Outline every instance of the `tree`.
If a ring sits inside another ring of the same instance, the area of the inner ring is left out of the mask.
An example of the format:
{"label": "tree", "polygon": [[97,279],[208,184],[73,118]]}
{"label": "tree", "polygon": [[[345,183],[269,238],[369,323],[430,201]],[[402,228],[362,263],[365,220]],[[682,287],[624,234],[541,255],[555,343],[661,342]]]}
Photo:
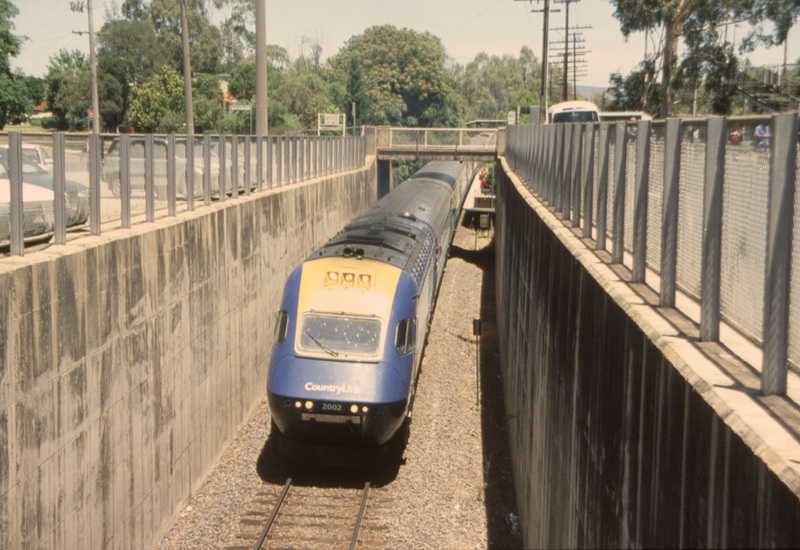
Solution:
{"label": "tree", "polygon": [[659,98],[660,90],[658,86],[649,86],[655,76],[655,68],[651,59],[641,63],[638,69],[631,72],[628,76],[623,78],[621,73],[612,73],[609,80],[610,86],[607,91],[613,98],[607,105],[607,110],[612,111],[646,111],[653,115],[659,111]]}
{"label": "tree", "polygon": [[350,38],[338,54],[329,60],[331,69],[328,75],[329,80],[338,84],[345,90],[346,95],[338,106],[345,112],[350,112],[350,102],[356,102],[360,122],[367,124],[386,124],[406,126],[457,126],[461,121],[461,104],[456,83],[445,67],[446,55],[440,40],[431,34],[385,25],[368,28],[364,34]]}
{"label": "tree", "polygon": [[46,96],[46,85],[44,79],[33,76],[25,76],[20,74],[19,76],[24,82],[27,89],[27,93],[35,106],[45,100]]}
{"label": "tree", "polygon": [[207,74],[198,74],[193,80],[192,86],[193,90],[193,96],[199,98],[204,98],[221,102],[223,98],[223,94],[220,85],[220,79],[217,75]]}
{"label": "tree", "polygon": [[[156,72],[166,63],[170,62],[169,54],[157,38],[152,21],[148,19],[136,20],[117,19],[106,22],[98,35],[98,44],[97,57],[100,79],[98,86],[101,105],[100,111],[108,128],[115,128],[124,122],[130,100],[131,89],[135,86],[140,86],[151,79]],[[136,13],[143,13],[143,7],[129,5],[128,9]]]}
{"label": "tree", "polygon": [[526,110],[531,105],[538,104],[541,78],[541,67],[530,48],[522,47],[519,59],[509,55],[489,57],[486,53],[481,52],[462,70],[458,70],[460,84],[466,105],[468,119],[484,118],[505,119],[506,112],[519,106]]}
{"label": "tree", "polygon": [[[203,0],[186,0],[189,34],[191,66],[193,71],[207,73],[215,72],[222,55],[222,38],[220,30],[211,22]],[[147,10],[137,8],[130,11],[138,17],[149,17],[153,25],[157,40],[167,50],[171,66],[178,71],[182,71],[182,44],[181,33],[180,0],[152,0]]]}
{"label": "tree", "polygon": [[0,74],[11,76],[10,57],[16,57],[19,53],[22,39],[11,32],[14,28],[14,24],[10,21],[20,12],[9,0],[0,0]]}
{"label": "tree", "polygon": [[17,124],[24,122],[28,114],[32,112],[35,104],[30,95],[27,87],[24,78],[3,73],[0,73],[0,131],[4,128],[6,124],[10,123]]}
{"label": "tree", "polygon": [[[730,74],[731,68],[730,57],[734,55],[732,46],[724,41],[721,35],[725,26],[732,23],[748,22],[752,28],[739,46],[739,54],[751,51],[758,45],[769,46],[782,43],[800,10],[800,0],[610,0],[616,9],[614,16],[620,21],[622,34],[626,38],[636,31],[655,31],[660,28],[663,32],[663,39],[654,61],[661,59],[660,117],[664,118],[672,114],[675,89],[688,78],[698,78],[706,72],[715,72],[720,75]],[[676,83],[676,71],[679,67],[677,46],[680,38],[684,39],[686,49]],[[765,32],[764,24],[770,24],[772,32]],[[720,70],[717,66],[723,64],[727,66]],[[724,63],[718,63],[721,55]]]}
{"label": "tree", "polygon": [[254,63],[241,63],[235,67],[228,82],[228,90],[235,98],[250,100],[255,94],[256,81],[255,72],[256,67]]}
{"label": "tree", "polygon": [[49,108],[57,122],[58,128],[62,130],[84,130],[88,125],[87,111],[91,108],[90,73],[88,56],[78,50],[70,52],[62,48],[58,53],[50,58],[48,66],[48,72],[45,78],[47,88],[46,97]]}
{"label": "tree", "polygon": [[128,121],[139,129],[150,132],[156,130],[162,131],[177,130],[176,123],[185,112],[183,90],[183,78],[169,66],[165,65],[151,80],[140,87],[134,87],[131,92],[131,100],[128,112]]}

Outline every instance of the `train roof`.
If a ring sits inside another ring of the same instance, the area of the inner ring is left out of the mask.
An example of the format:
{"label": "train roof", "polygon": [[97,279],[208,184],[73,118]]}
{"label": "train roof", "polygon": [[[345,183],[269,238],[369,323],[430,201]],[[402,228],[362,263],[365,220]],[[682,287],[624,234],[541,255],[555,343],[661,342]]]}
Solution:
{"label": "train roof", "polygon": [[432,256],[437,236],[446,227],[452,191],[464,167],[458,162],[433,162],[428,164],[361,215],[357,217],[334,237],[313,254],[309,260],[324,257],[341,256],[373,259],[391,264],[405,271],[414,279],[417,286],[421,287],[426,265]]}

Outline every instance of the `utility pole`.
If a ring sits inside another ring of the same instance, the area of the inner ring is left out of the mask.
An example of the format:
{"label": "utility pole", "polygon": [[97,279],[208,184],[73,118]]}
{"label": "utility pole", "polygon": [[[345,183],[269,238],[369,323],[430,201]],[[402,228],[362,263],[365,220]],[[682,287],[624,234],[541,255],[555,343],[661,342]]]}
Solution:
{"label": "utility pole", "polygon": [[192,86],[190,63],[189,37],[187,13],[186,8],[186,0],[180,0],[182,33],[183,61],[184,88],[186,119],[187,148],[192,147],[193,141],[192,137],[194,133],[192,92]]}
{"label": "utility pole", "polygon": [[266,42],[266,13],[265,0],[255,0],[256,20],[256,135],[261,136],[268,135],[268,96]]}
{"label": "utility pole", "polygon": [[[531,10],[532,13],[544,13],[543,30],[543,41],[541,65],[542,69],[540,99],[540,122],[547,124],[548,93],[549,67],[549,55],[548,51],[549,43],[549,19],[551,11],[558,12],[561,10],[550,10],[550,0],[544,0],[544,8],[540,10],[539,9]],[[528,0],[529,4],[533,0]],[[517,1],[526,1],[524,0],[514,0]]]}
{"label": "utility pole", "polygon": [[563,101],[568,101],[569,80],[568,76],[569,72],[569,8],[570,0],[564,0],[565,6],[565,37],[564,42],[565,46],[564,55],[564,73],[562,89],[562,95]]}
{"label": "utility pole", "polygon": [[74,1],[70,2],[70,10],[76,12],[83,12],[85,6],[88,13],[88,19],[90,50],[90,63],[91,85],[93,119],[92,128],[93,133],[100,134],[97,82],[95,47],[95,39],[93,25],[92,0],[86,0],[85,4],[81,1]]}

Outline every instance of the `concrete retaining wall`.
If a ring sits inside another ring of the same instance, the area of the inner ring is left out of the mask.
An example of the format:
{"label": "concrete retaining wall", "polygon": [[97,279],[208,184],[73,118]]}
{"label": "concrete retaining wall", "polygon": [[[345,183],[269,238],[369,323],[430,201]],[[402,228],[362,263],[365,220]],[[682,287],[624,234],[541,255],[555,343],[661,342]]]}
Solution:
{"label": "concrete retaining wall", "polygon": [[0,548],[150,548],[185,500],[197,488],[227,442],[265,394],[266,370],[274,320],[287,274],[313,250],[376,200],[376,163],[372,157],[366,169],[214,205],[124,230],[117,230],[61,247],[0,262]]}
{"label": "concrete retaining wall", "polygon": [[754,381],[720,369],[720,363],[710,360],[710,349],[666,320],[548,210],[499,162],[496,230],[498,315],[502,368],[520,520],[526,548],[602,547],[795,546],[800,538],[800,489],[796,463],[800,459],[797,424],[790,414],[775,414],[781,402],[759,397]]}

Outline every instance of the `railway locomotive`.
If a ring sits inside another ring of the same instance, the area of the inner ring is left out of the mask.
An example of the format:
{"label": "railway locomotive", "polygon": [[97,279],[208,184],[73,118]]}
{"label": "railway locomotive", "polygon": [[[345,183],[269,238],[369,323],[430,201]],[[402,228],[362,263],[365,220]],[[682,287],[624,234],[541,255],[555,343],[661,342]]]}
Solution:
{"label": "railway locomotive", "polygon": [[277,427],[280,454],[293,461],[348,466],[359,465],[359,459],[370,461],[385,455],[390,443],[406,433],[408,416],[413,403],[424,343],[445,261],[471,174],[468,163],[432,161],[355,219],[296,268],[287,279],[277,318],[266,386],[274,433]]}

